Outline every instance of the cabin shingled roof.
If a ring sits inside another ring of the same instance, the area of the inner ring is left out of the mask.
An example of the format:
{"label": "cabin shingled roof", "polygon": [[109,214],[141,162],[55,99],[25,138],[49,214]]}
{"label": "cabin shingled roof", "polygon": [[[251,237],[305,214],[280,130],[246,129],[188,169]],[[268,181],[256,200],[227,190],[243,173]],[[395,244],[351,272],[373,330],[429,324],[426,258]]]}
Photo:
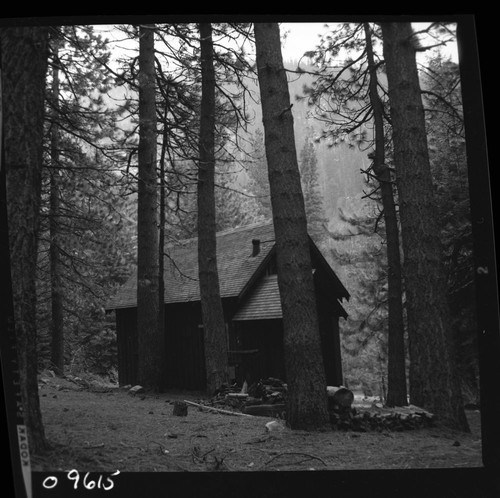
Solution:
{"label": "cabin shingled roof", "polygon": [[277,275],[272,275],[262,278],[236,313],[232,320],[239,321],[262,319],[277,319],[282,318],[282,310],[278,285]]}
{"label": "cabin shingled roof", "polygon": [[[237,228],[217,233],[217,263],[219,276],[221,297],[238,297],[249,281],[269,254],[274,245],[274,231],[272,223],[267,223]],[[165,303],[178,303],[200,300],[198,270],[197,237],[174,244],[170,244],[165,247],[166,252],[164,277],[165,285]],[[137,270],[107,304],[106,309],[115,309],[136,307]],[[252,239],[260,239],[260,253],[256,256],[252,256]]]}
{"label": "cabin shingled roof", "polygon": [[[274,228],[272,222],[245,226],[217,233],[217,262],[220,286],[221,298],[235,297],[240,298],[247,289],[249,283],[255,276],[270,254],[275,244]],[[169,244],[165,248],[166,253],[164,277],[165,285],[165,304],[181,303],[200,300],[198,271],[197,237],[173,244]],[[136,307],[137,272],[135,270],[127,282],[119,289],[117,293],[106,305],[107,310]],[[252,239],[258,239],[260,243],[260,251],[256,256],[252,256]],[[349,294],[337,278],[339,298],[348,298]]]}
{"label": "cabin shingled roof", "polygon": [[[233,321],[245,321],[267,319],[279,319],[283,317],[282,309],[279,291],[277,275],[267,275],[261,279],[245,300],[233,317]],[[336,300],[332,300],[331,304],[339,316],[346,318],[348,316],[342,305]]]}

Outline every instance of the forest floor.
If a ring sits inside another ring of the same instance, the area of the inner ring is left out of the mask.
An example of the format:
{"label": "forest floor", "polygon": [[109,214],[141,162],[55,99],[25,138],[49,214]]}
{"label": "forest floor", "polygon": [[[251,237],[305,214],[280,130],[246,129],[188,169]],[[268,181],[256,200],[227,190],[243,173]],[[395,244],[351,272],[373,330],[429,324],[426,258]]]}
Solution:
{"label": "forest floor", "polygon": [[119,472],[214,471],[264,471],[445,468],[482,467],[481,451],[480,412],[468,409],[467,415],[471,429],[470,433],[456,432],[437,427],[431,427],[400,432],[364,432],[342,431],[310,432],[286,429],[270,432],[265,428],[271,418],[236,416],[204,411],[188,405],[188,416],[173,416],[174,400],[200,400],[204,398],[203,393],[181,392],[130,395],[126,390],[111,386],[90,385],[86,388],[70,380],[42,374],[39,393],[46,436],[52,448],[43,455],[32,457],[32,470],[47,472],[77,470],[92,472]]}

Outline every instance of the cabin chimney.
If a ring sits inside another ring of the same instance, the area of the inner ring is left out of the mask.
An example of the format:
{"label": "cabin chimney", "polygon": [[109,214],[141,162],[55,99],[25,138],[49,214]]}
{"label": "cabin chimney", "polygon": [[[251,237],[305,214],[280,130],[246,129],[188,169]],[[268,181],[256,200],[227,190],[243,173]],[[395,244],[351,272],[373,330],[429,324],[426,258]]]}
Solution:
{"label": "cabin chimney", "polygon": [[257,256],[260,252],[260,240],[258,239],[253,239],[252,242],[253,248],[252,253],[252,257],[253,257]]}

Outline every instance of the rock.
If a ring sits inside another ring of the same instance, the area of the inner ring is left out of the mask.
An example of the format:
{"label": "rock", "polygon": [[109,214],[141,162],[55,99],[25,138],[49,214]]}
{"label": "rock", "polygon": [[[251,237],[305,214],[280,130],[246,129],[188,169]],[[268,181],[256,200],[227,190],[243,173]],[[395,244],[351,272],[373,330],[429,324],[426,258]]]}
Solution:
{"label": "rock", "polygon": [[272,421],[265,424],[265,425],[267,432],[281,432],[285,429],[284,425],[280,423],[277,421]]}
{"label": "rock", "polygon": [[136,385],[128,390],[128,394],[135,396],[137,394],[144,393],[145,391],[145,390],[142,386],[138,385]]}

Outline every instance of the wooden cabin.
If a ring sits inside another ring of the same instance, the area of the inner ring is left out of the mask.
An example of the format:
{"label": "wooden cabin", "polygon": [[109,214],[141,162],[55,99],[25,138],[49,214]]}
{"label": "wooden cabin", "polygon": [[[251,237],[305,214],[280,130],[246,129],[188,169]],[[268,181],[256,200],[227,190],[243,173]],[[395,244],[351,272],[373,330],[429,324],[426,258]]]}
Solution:
{"label": "wooden cabin", "polygon": [[[267,223],[228,230],[217,234],[217,256],[221,295],[227,331],[227,350],[232,380],[241,384],[245,380],[251,382],[262,378],[275,377],[286,380],[284,364],[282,315],[276,270],[276,253],[273,223]],[[166,387],[185,389],[202,390],[206,386],[202,319],[198,280],[197,239],[191,239],[166,247],[165,272],[165,301]],[[347,314],[341,304],[343,299],[349,299],[349,294],[312,240],[310,239],[322,350],[328,385],[342,385],[342,374],[339,329],[339,317],[347,318]],[[121,385],[135,384],[137,375],[136,278],[135,273],[107,305],[107,310],[116,312],[119,381]]]}

